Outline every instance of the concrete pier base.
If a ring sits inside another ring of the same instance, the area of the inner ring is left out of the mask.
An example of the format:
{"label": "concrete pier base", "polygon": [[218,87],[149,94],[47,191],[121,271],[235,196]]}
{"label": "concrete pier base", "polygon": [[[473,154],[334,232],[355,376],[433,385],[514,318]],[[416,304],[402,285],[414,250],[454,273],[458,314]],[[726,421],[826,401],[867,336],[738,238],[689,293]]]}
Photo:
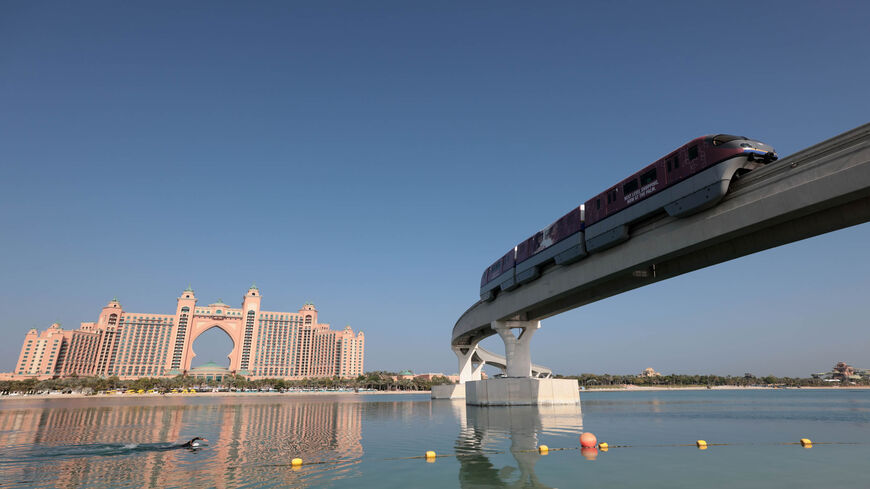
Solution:
{"label": "concrete pier base", "polygon": [[523,377],[515,378],[506,377],[476,381],[465,382],[466,394],[466,405],[489,406],[546,405],[565,404],[579,404],[579,385],[576,379],[551,379],[527,378]]}
{"label": "concrete pier base", "polygon": [[434,385],[431,389],[431,399],[464,399],[466,396],[465,384],[443,384],[441,385]]}

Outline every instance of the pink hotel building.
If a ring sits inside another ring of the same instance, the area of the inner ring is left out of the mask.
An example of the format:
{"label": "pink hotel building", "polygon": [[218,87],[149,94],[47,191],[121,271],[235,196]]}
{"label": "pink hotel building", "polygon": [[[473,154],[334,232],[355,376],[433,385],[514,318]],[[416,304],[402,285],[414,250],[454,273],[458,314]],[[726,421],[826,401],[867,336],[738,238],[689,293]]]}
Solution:
{"label": "pink hotel building", "polygon": [[73,376],[117,376],[123,379],[169,376],[189,373],[194,355],[192,345],[199,335],[212,328],[219,328],[229,335],[233,343],[227,374],[238,374],[250,378],[272,378],[299,379],[317,377],[355,377],[363,373],[364,333],[354,334],[349,325],[340,331],[331,330],[328,324],[318,323],[318,313],[313,304],[307,303],[296,313],[264,311],[260,307],[261,297],[257,286],[252,286],[243,297],[241,308],[233,308],[220,301],[200,307],[192,289],[188,287],[177,300],[175,314],[148,314],[125,312],[117,299],[110,301],[102,310],[96,322],[83,322],[78,330],[65,330],[55,323],[40,334],[35,328],[28,332],[11,378],[37,377],[41,379]]}

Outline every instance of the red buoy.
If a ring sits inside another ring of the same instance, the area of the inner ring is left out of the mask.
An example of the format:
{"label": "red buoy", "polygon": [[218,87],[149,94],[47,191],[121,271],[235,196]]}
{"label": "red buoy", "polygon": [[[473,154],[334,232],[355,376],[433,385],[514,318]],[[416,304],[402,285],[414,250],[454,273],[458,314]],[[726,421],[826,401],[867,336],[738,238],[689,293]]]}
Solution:
{"label": "red buoy", "polygon": [[586,432],[580,435],[580,441],[581,447],[588,448],[595,447],[597,443],[597,438],[592,432]]}

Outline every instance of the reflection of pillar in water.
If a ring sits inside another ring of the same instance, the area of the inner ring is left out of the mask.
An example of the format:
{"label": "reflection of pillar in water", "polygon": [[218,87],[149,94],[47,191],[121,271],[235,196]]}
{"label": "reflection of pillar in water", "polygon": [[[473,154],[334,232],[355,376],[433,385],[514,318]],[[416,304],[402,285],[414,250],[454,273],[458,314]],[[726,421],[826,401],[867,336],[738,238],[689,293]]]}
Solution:
{"label": "reflection of pillar in water", "polygon": [[[459,482],[464,489],[498,487],[548,488],[537,479],[534,468],[541,456],[537,451],[539,436],[544,432],[562,432],[578,434],[582,431],[582,416],[580,405],[558,405],[556,406],[466,407],[466,417],[460,417],[460,434],[456,444],[457,457],[460,463]],[[517,467],[507,466],[497,469],[486,455],[487,451],[499,451],[507,438],[510,438],[510,451],[517,463]],[[519,476],[514,475],[519,469]]]}
{"label": "reflection of pillar in water", "polygon": [[[466,404],[464,399],[452,399],[454,400],[449,400],[451,409],[456,417],[460,422],[461,431],[467,429]],[[436,403],[439,405],[443,405],[443,403]],[[433,405],[437,405],[434,402]]]}

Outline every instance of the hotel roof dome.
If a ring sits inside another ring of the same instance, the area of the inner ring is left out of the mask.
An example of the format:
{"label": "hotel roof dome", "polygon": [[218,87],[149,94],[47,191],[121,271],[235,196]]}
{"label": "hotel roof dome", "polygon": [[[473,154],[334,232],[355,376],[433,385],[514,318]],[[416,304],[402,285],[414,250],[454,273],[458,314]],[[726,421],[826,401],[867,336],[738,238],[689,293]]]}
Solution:
{"label": "hotel roof dome", "polygon": [[193,372],[218,371],[225,372],[229,372],[228,368],[218,364],[214,362],[208,362],[200,366],[194,367],[190,369]]}

